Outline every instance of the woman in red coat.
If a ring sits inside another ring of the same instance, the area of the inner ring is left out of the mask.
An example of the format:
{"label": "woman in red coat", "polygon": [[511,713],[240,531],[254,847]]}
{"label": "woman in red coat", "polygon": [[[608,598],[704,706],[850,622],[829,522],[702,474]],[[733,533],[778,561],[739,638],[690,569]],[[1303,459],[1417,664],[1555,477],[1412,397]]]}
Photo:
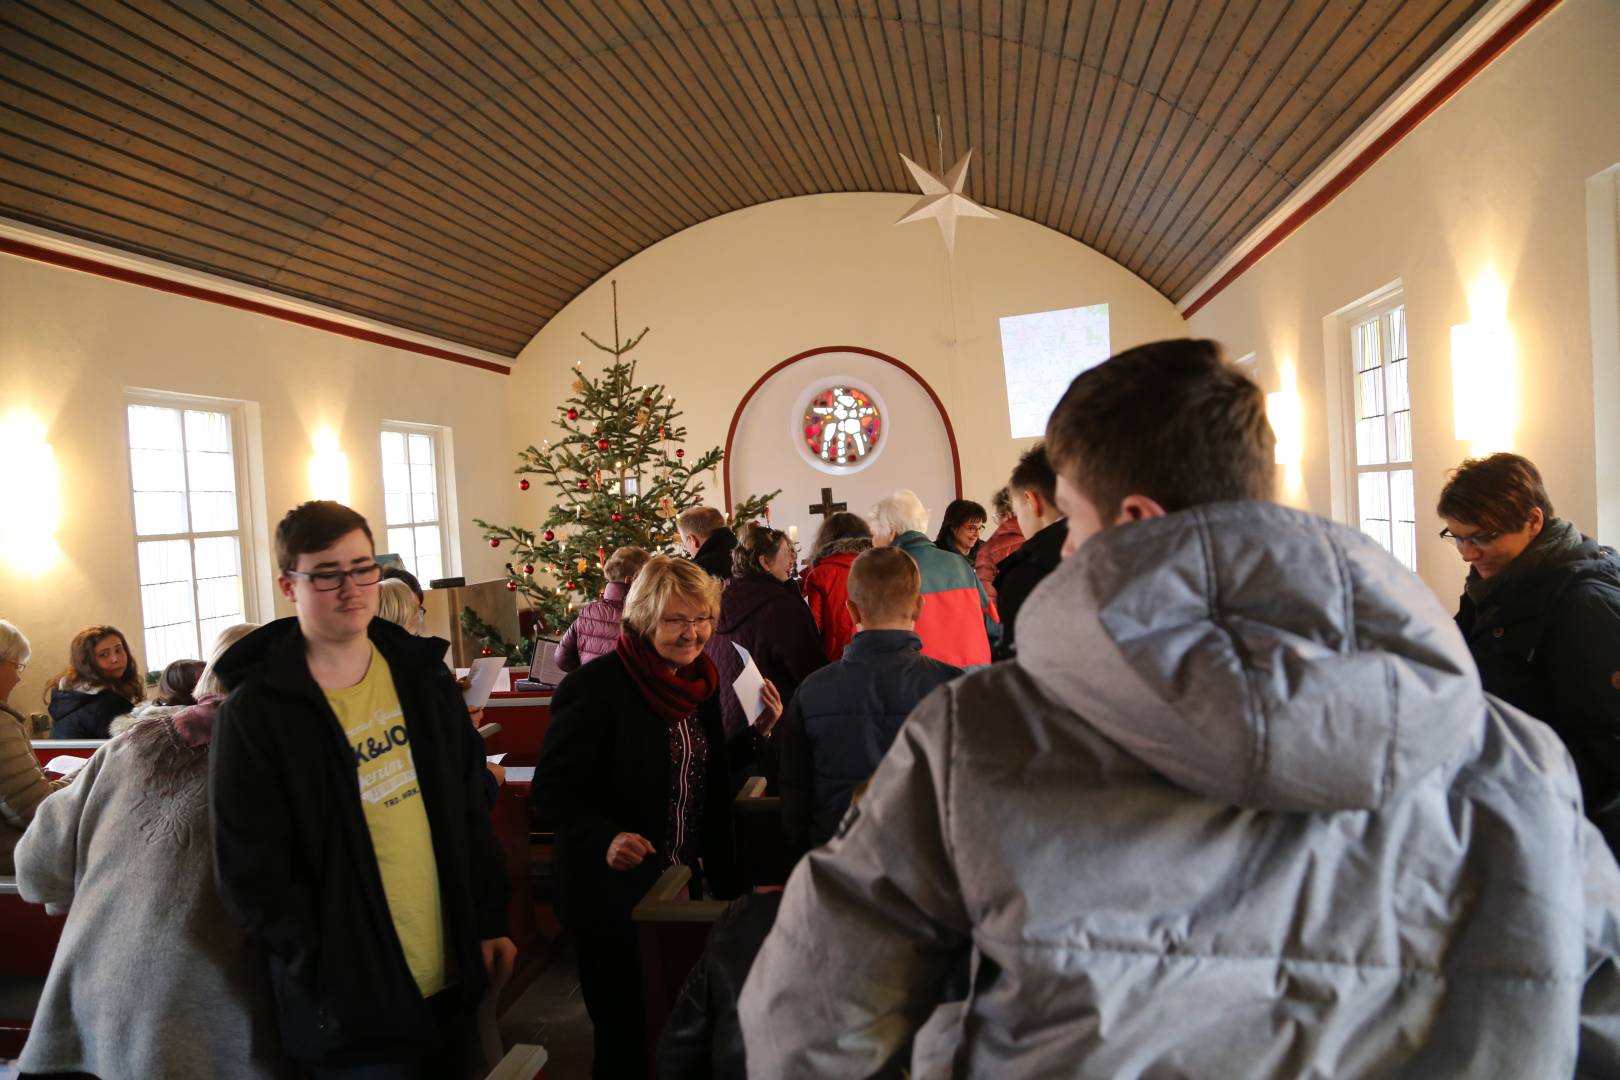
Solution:
{"label": "woman in red coat", "polygon": [[839,660],[846,646],[855,633],[855,625],[847,610],[847,579],[855,557],[872,546],[870,525],[858,515],[846,511],[831,515],[824,521],[815,538],[811,551],[809,568],[801,578],[801,587],[822,640],[824,656],[829,663]]}

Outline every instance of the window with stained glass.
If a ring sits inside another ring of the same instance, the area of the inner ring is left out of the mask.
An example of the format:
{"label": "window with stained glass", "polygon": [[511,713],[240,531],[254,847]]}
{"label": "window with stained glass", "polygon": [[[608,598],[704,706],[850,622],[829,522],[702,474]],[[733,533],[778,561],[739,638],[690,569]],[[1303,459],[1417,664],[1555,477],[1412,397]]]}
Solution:
{"label": "window with stained glass", "polygon": [[1350,355],[1354,420],[1355,514],[1361,528],[1409,569],[1416,571],[1416,523],[1412,439],[1412,412],[1409,392],[1407,336],[1403,305],[1395,305],[1350,323]]}
{"label": "window with stained glass", "polygon": [[802,420],[803,439],[813,457],[832,465],[855,465],[875,453],[883,434],[883,419],[878,404],[865,392],[852,386],[834,385],[816,394],[807,405]]}
{"label": "window with stained glass", "polygon": [[177,659],[205,659],[220,631],[251,617],[243,576],[246,524],[239,474],[241,425],[238,411],[228,404],[197,406],[142,398],[127,404],[128,434],[146,669],[159,670]]}
{"label": "window with stained glass", "polygon": [[385,423],[381,434],[387,550],[397,555],[425,588],[431,580],[445,577],[445,538],[443,524],[444,482],[440,430],[425,426]]}

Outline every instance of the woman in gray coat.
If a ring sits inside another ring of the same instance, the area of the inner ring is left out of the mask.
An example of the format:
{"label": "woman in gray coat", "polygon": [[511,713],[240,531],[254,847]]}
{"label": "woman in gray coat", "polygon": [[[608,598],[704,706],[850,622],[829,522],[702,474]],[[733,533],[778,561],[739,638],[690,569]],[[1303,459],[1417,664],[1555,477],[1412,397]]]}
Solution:
{"label": "woman in gray coat", "polygon": [[[210,666],[198,683],[199,703],[178,713],[138,721],[122,736],[101,747],[68,788],[42,801],[15,854],[22,897],[68,917],[19,1066],[27,1073],[86,1072],[105,1080],[143,1080],[156,1077],[225,1077],[264,1080],[290,1075],[281,1059],[264,959],[244,934],[226,919],[214,883],[206,786],[213,718],[223,694]],[[227,629],[213,651],[216,659],[252,626]]]}

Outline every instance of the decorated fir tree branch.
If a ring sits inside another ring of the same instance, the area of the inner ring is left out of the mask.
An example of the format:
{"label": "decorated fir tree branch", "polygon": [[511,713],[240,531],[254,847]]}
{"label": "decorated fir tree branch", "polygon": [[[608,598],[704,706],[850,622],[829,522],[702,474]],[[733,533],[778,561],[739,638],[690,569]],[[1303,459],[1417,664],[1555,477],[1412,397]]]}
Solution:
{"label": "decorated fir tree branch", "polygon": [[460,623],[464,634],[476,640],[482,656],[502,655],[510,661],[526,663],[532,660],[533,642],[524,640],[515,645],[505,641],[498,629],[485,621],[470,607],[464,607],[460,615]]}
{"label": "decorated fir tree branch", "polygon": [[[636,382],[636,361],[627,355],[646,337],[647,327],[628,340],[620,340],[614,283],[614,345],[610,346],[582,333],[587,342],[613,358],[607,367],[593,377],[577,361],[570,396],[559,406],[552,424],[561,434],[521,450],[515,471],[520,489],[527,492],[538,484],[548,489],[552,504],[539,530],[475,520],[490,546],[508,550],[507,585],[539,613],[543,632],[555,634],[569,626],[579,606],[596,598],[606,583],[603,568],[608,555],[619,546],[637,546],[656,554],[678,551],[675,520],[681,511],[703,503],[703,473],[716,474],[725,457],[720,447],[710,448],[688,461],[682,414],[664,385]],[[779,492],[748,496],[734,506],[728,523],[733,526],[768,514],[768,504]]]}

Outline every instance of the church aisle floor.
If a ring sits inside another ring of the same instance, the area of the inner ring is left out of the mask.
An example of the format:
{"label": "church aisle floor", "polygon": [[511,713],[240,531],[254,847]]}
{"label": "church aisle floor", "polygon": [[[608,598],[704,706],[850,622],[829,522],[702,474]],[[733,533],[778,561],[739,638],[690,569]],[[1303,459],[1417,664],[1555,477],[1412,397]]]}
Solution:
{"label": "church aisle floor", "polygon": [[504,1044],[509,1047],[517,1043],[539,1044],[546,1049],[549,1058],[544,1071],[548,1080],[589,1080],[592,1055],[592,1029],[583,1001],[571,938],[563,933],[552,946],[543,971],[506,1010],[499,1019],[499,1029]]}

